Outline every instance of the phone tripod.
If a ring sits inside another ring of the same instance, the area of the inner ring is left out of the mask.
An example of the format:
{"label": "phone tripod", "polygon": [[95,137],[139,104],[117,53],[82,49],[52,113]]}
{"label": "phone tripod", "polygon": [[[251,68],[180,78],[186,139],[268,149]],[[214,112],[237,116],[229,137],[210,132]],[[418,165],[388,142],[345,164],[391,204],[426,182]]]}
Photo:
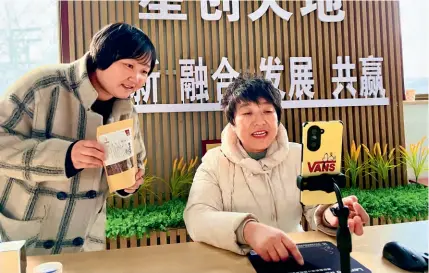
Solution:
{"label": "phone tripod", "polygon": [[298,175],[297,182],[298,188],[302,191],[306,190],[313,191],[317,190],[329,193],[335,191],[338,207],[334,208],[331,208],[332,213],[339,219],[339,225],[336,236],[337,246],[340,253],[340,261],[341,273],[351,273],[350,259],[350,255],[352,248],[351,234],[348,225],[349,207],[345,207],[343,203],[340,189],[345,186],[345,175],[341,173],[339,174],[322,174],[317,176],[303,177]]}

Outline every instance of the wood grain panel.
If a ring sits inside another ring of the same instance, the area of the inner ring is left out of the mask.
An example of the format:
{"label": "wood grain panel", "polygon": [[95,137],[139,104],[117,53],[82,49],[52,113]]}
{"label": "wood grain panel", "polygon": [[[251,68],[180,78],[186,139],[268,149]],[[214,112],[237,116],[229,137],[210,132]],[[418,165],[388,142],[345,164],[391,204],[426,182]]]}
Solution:
{"label": "wood grain panel", "polygon": [[[388,144],[390,149],[404,144],[404,134],[402,101],[404,88],[399,9],[399,1],[342,1],[346,17],[342,23],[329,23],[321,22],[316,11],[302,17],[300,9],[305,5],[305,1],[277,1],[280,7],[294,14],[289,20],[283,20],[270,9],[259,19],[253,22],[247,16],[260,7],[261,1],[240,1],[240,19],[236,22],[229,22],[225,11],[219,21],[206,21],[201,18],[200,1],[183,1],[181,12],[188,15],[188,21],[166,20],[139,20],[138,12],[148,12],[147,8],[140,7],[138,1],[63,1],[60,5],[67,5],[65,9],[61,9],[61,24],[68,27],[62,27],[61,39],[70,43],[61,43],[63,59],[69,58],[72,62],[88,51],[91,38],[99,29],[112,22],[123,21],[141,28],[152,40],[156,47],[160,64],[154,69],[162,74],[158,84],[158,103],[180,103],[180,72],[179,59],[194,59],[198,64],[198,57],[203,57],[203,63],[208,69],[208,91],[211,103],[216,101],[216,84],[210,77],[218,67],[222,57],[226,57],[233,68],[239,72],[254,72],[261,74],[259,67],[262,57],[279,57],[285,69],[281,72],[280,89],[286,92],[285,100],[290,99],[288,95],[291,84],[290,73],[290,57],[312,57],[315,99],[330,99],[337,85],[330,78],[338,75],[331,65],[337,62],[337,56],[350,56],[350,61],[357,66],[351,74],[359,80],[353,85],[359,94],[362,69],[359,59],[372,55],[385,58],[382,64],[383,85],[390,100],[389,106],[300,109],[284,109],[281,121],[287,129],[291,141],[300,141],[301,125],[303,121],[340,119],[345,123],[343,149],[348,150],[353,140],[358,144],[364,144],[371,148],[379,141],[381,145]],[[197,155],[201,158],[201,140],[220,139],[222,130],[227,121],[222,112],[205,112],[201,113],[173,113],[140,115],[141,128],[147,150],[149,173],[169,179],[174,158],[183,157],[188,161]],[[379,187],[389,187],[406,184],[406,168],[400,167],[390,172],[390,178],[387,184],[372,181],[371,177],[359,177],[358,186],[362,188]],[[160,184],[154,186],[155,192],[169,199],[168,189]],[[345,85],[339,98],[352,98]],[[129,206],[120,200],[108,203],[117,206]],[[149,194],[149,203],[156,202],[154,194]],[[138,197],[133,206],[144,200]],[[362,152],[361,161],[367,157]]]}

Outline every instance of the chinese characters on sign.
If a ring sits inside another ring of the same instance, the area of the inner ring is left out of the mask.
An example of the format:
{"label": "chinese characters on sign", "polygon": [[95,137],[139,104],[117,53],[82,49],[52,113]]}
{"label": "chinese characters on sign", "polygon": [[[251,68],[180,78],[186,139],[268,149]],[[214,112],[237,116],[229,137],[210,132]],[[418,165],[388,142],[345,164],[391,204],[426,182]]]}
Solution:
{"label": "chinese characters on sign", "polygon": [[[150,3],[152,0],[141,0],[139,5],[143,7],[148,7],[149,10],[154,11],[160,11],[157,13],[139,13],[139,19],[147,19],[152,20],[156,19],[161,20],[187,20],[187,14],[183,14],[173,13],[169,11],[181,11],[181,5],[176,3],[177,4],[169,4],[168,5],[168,1],[159,1],[159,4]],[[176,2],[180,3],[184,0],[174,0],[169,2]]]}
{"label": "chinese characters on sign", "polygon": [[[274,86],[274,87],[278,89],[280,83],[280,79],[281,73],[278,71],[283,71],[284,67],[281,63],[280,59],[277,57],[274,59],[275,65],[273,65],[273,57],[271,56],[267,59],[262,57],[260,63],[260,67],[259,67],[261,72],[265,72],[265,78],[272,81]],[[281,90],[279,90],[282,99],[282,101],[286,93]]]}
{"label": "chinese characters on sign", "polygon": [[[280,94],[283,108],[301,108],[324,107],[388,105],[390,100],[386,96],[386,91],[383,86],[382,64],[383,58],[371,56],[359,58],[357,62],[361,64],[360,75],[356,75],[357,64],[352,62],[349,56],[338,56],[335,62],[330,67],[332,76],[329,80],[332,84],[331,96],[325,99],[320,99],[321,95],[315,94],[314,87],[325,83],[315,81],[313,74],[313,62],[312,57],[304,56],[291,56],[287,61],[275,56],[268,56],[260,59],[258,68],[265,78],[271,81]],[[141,113],[174,112],[221,111],[220,106],[223,90],[240,74],[229,62],[226,57],[222,57],[219,63],[208,69],[202,56],[195,59],[180,59],[174,75],[177,79],[180,98],[170,104],[158,104],[158,88],[161,75],[160,72],[153,72],[148,79],[145,86],[134,94],[137,111]],[[246,1],[234,0],[201,0],[193,3],[198,3],[202,21],[218,21],[224,19],[232,22],[247,19],[253,22],[260,19],[269,12],[282,19],[288,21],[294,16],[306,16],[313,12],[321,22],[340,22],[345,20],[345,12],[341,0],[309,0],[296,2],[302,3],[298,12],[293,13],[291,7],[287,1],[266,0],[259,1],[244,15],[240,7]],[[188,20],[189,2],[181,0],[142,0],[138,2],[140,7],[139,18],[146,20]],[[286,65],[289,70],[286,81],[288,90],[282,90],[280,83]],[[209,79],[213,84],[214,92],[209,92]],[[346,93],[348,98],[341,99]]]}
{"label": "chinese characters on sign", "polygon": [[293,14],[281,8],[276,1],[268,0],[264,0],[259,8],[254,12],[248,15],[251,20],[254,21],[258,20],[261,17],[267,12],[267,10],[271,8],[276,15],[281,17],[283,19],[288,21],[292,15]]}
{"label": "chinese characters on sign", "polygon": [[[203,0],[199,3],[201,3],[201,16],[203,20],[212,21],[216,21],[220,20],[222,16],[222,12],[223,11],[232,13],[227,16],[230,22],[238,21],[240,16],[239,11],[239,0],[223,0],[222,3],[222,10],[217,9],[216,7],[220,6],[220,0],[214,0],[206,1],[208,0]],[[211,13],[209,12],[208,3],[210,6],[210,8],[216,8],[215,13]],[[232,5],[231,9],[230,7],[230,1]]]}
{"label": "chinese characters on sign", "polygon": [[363,74],[361,78],[361,85],[360,96],[366,97],[371,96],[378,96],[378,92],[383,97],[385,97],[385,90],[383,87],[381,65],[381,61],[383,61],[383,58],[374,58],[372,55],[367,58],[359,58],[362,63],[363,70]]}
{"label": "chinese characters on sign", "polygon": [[207,71],[207,66],[202,66],[202,57],[199,57],[199,62],[197,66],[195,66],[195,60],[191,59],[183,59],[179,60],[179,64],[181,68],[181,77],[180,82],[181,96],[181,100],[183,104],[186,98],[192,102],[196,99],[201,102],[209,100],[208,90]]}
{"label": "chinese characters on sign", "polygon": [[[320,0],[315,1],[311,0],[306,0],[306,6],[301,9],[301,14],[304,16],[318,9],[318,19],[323,22],[339,22],[344,20],[345,16],[345,11],[341,10],[342,4],[342,0],[328,0],[330,1]],[[335,10],[339,12],[336,14],[332,14]],[[325,2],[326,4],[326,10],[325,7]],[[327,14],[328,11],[330,14]]]}
{"label": "chinese characters on sign", "polygon": [[314,96],[314,92],[311,91],[312,87],[314,83],[312,71],[312,61],[311,57],[291,57],[290,60],[291,82],[291,87],[289,91],[289,96],[292,100],[294,94],[300,101],[304,93],[308,98],[312,99]]}
{"label": "chinese characters on sign", "polygon": [[[330,81],[335,84],[335,89],[332,93],[332,97],[331,101],[343,101],[339,97],[340,93],[345,89],[350,93],[353,99],[345,99],[348,100],[373,98],[371,99],[385,98],[386,91],[383,87],[382,68],[382,64],[383,58],[370,56],[366,58],[360,58],[359,60],[362,64],[362,75],[360,75],[360,90],[359,95],[356,90],[357,78],[352,76],[354,70],[356,65],[350,62],[350,56],[337,56],[337,64],[332,64],[333,76]],[[290,57],[289,65],[290,69],[290,88],[288,93],[278,89],[280,83],[281,74],[284,70],[284,66],[279,57],[268,56],[268,58],[262,57],[260,63],[259,70],[264,73],[264,77],[272,82],[279,91],[283,100],[298,102],[312,100],[315,94],[313,90],[315,82],[313,75],[313,66],[311,57]],[[193,59],[179,59],[180,73],[180,99],[182,104],[195,105],[191,102],[199,102],[203,105],[208,103],[210,99],[208,89],[208,69],[204,62],[203,58],[199,57],[197,62]],[[211,101],[216,101],[218,105],[222,98],[222,90],[228,86],[239,74],[231,65],[226,57],[223,57],[214,73],[210,76],[216,87],[216,99]],[[145,87],[135,93],[134,97],[138,105],[143,101],[147,107],[150,94],[152,94],[151,104],[157,104],[158,100],[158,86],[157,82],[160,77],[160,72],[153,72],[148,79]]]}
{"label": "chinese characters on sign", "polygon": [[[222,98],[222,94],[221,92],[222,88],[226,88],[232,81],[233,79],[238,77],[239,73],[234,70],[229,63],[226,57],[222,57],[221,63],[218,68],[212,76],[212,79],[216,81],[218,79],[220,79],[220,82],[218,82],[217,87],[217,101],[220,102]],[[225,69],[227,71],[224,73],[220,72]]]}
{"label": "chinese characters on sign", "polygon": [[[343,89],[345,87],[340,83],[347,83],[346,87],[349,92],[352,96],[354,99],[356,96],[356,91],[353,86],[353,83],[357,81],[356,77],[351,77],[351,70],[355,68],[355,64],[350,64],[350,57],[348,56],[345,57],[345,63],[343,64],[343,60],[342,56],[338,56],[337,59],[337,64],[332,65],[333,69],[337,70],[337,75],[339,76],[332,78],[332,82],[337,83],[337,87],[335,91],[332,93],[335,98],[338,99],[338,96]],[[346,75],[344,76],[343,74],[343,70],[345,70]]]}
{"label": "chinese characters on sign", "polygon": [[[140,0],[139,5],[144,8],[148,8],[148,13],[139,12],[139,19],[160,20],[187,20],[187,14],[181,13],[183,0],[161,0],[156,3],[150,3],[156,1],[146,0]],[[216,21],[222,19],[222,12],[228,12],[227,18],[230,22],[234,22],[240,19],[240,0],[200,0],[201,16],[203,20],[212,21]],[[302,17],[317,10],[318,19],[323,22],[339,22],[343,21],[345,17],[345,13],[342,9],[342,0],[306,0],[305,6],[300,9]],[[289,21],[293,13],[282,8],[276,0],[263,0],[258,9],[247,15],[253,21],[260,19],[270,9],[278,16],[285,20]],[[210,9],[215,9],[214,13]],[[180,12],[175,14],[175,11]]]}

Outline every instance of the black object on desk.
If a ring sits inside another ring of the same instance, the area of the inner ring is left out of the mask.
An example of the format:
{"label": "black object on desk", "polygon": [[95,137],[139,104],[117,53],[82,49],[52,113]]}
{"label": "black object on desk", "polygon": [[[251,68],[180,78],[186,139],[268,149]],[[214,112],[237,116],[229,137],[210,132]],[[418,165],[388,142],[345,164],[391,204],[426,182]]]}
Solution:
{"label": "black object on desk", "polygon": [[416,252],[409,248],[397,242],[393,241],[386,244],[383,249],[383,257],[385,258],[393,264],[402,269],[412,272],[423,272],[428,270],[428,265],[427,252],[424,258],[423,254]]}
{"label": "black object on desk", "polygon": [[308,177],[298,176],[297,183],[298,188],[302,191],[306,190],[313,191],[323,191],[328,193],[335,192],[338,205],[336,208],[331,208],[332,213],[337,217],[338,217],[339,223],[336,236],[337,243],[337,247],[340,253],[341,273],[351,273],[350,255],[352,248],[351,234],[348,225],[348,221],[349,211],[348,207],[343,205],[340,187],[345,187],[346,182],[345,175],[341,173],[337,174],[329,174],[323,173],[323,174]]}
{"label": "black object on desk", "polygon": [[[323,241],[325,242],[320,242],[296,244],[304,259],[304,265],[299,265],[292,256],[287,260],[283,262],[266,262],[258,255],[252,251],[248,257],[252,265],[257,273],[300,273],[304,272],[311,273],[335,273],[339,272],[341,266],[340,263],[340,254],[336,246],[329,242]],[[371,271],[367,268],[352,258],[350,261],[352,271],[362,273],[371,273]]]}

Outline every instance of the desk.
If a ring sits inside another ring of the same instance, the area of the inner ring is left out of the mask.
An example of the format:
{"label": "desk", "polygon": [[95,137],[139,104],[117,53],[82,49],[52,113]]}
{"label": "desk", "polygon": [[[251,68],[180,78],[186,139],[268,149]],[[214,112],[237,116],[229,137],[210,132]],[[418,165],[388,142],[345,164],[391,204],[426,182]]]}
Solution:
{"label": "desk", "polygon": [[[254,273],[255,271],[246,257],[241,256],[200,243],[177,244],[145,247],[83,253],[28,257],[28,273],[32,273],[33,267],[41,263],[53,261],[60,261],[64,267],[64,273],[138,273],[143,272],[170,273],[201,273],[205,272],[218,273]],[[379,226],[364,227],[364,236],[353,236],[353,249],[352,256],[357,260],[372,270],[373,273],[396,273],[405,272],[382,259],[382,248],[386,242],[396,240],[422,252],[428,250],[428,221]],[[290,233],[289,235],[297,243],[320,241],[328,241],[335,242],[335,238],[331,238],[319,232]]]}

